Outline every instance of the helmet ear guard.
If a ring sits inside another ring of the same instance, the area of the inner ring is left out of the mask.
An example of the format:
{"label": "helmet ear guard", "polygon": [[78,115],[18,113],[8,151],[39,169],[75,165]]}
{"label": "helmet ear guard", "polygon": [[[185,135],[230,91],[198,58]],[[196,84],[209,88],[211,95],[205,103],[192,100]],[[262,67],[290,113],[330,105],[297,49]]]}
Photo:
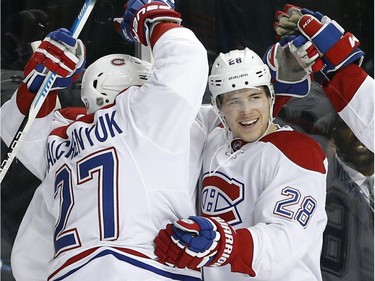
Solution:
{"label": "helmet ear guard", "polygon": [[85,105],[88,113],[93,113],[102,107],[113,103],[116,96],[122,91],[131,86],[141,86],[148,80],[152,72],[152,65],[147,62],[131,56],[123,54],[112,54],[103,57],[91,64],[86,70],[82,79],[81,98]]}

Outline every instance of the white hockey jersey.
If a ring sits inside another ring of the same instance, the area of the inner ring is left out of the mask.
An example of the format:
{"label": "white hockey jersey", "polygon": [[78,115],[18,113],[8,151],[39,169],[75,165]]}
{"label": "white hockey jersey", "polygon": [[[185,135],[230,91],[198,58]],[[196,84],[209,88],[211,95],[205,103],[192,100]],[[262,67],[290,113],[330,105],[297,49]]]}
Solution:
{"label": "white hockey jersey", "polygon": [[244,144],[239,140],[227,141],[224,128],[217,128],[210,134],[204,155],[203,171],[202,210],[203,214],[209,216],[219,216],[232,225],[235,229],[248,228],[253,238],[253,258],[251,266],[255,273],[255,277],[240,273],[232,273],[230,265],[216,268],[204,268],[204,281],[229,280],[243,281],[248,280],[275,280],[279,281],[316,280],[321,280],[320,261],[320,255],[323,233],[327,220],[325,208],[327,161],[321,147],[313,140],[304,134],[293,131],[288,127],[283,127],[256,142]]}
{"label": "white hockey jersey", "polygon": [[364,70],[353,63],[337,72],[331,82],[325,81],[322,86],[333,105],[340,116],[350,128],[359,140],[369,149],[374,153],[374,98],[375,94],[374,83],[374,79],[367,74],[366,74]]}
{"label": "white hockey jersey", "polygon": [[[36,119],[18,155],[20,160],[43,181],[37,190],[20,226],[12,252],[13,273],[17,280],[200,280],[200,273],[196,271],[175,269],[161,264],[155,260],[153,241],[157,234],[166,224],[195,213],[194,189],[189,184],[190,130],[200,107],[208,74],[207,51],[190,30],[180,27],[169,30],[160,37],[153,48],[154,72],[143,87],[132,87],[117,96],[114,105],[97,111],[94,115],[79,116],[81,112],[74,109],[66,109],[54,112],[44,118]],[[23,118],[16,105],[15,96],[2,107],[2,116],[12,116],[12,122],[2,124],[2,138],[9,144],[17,128],[16,122]]]}
{"label": "white hockey jersey", "polygon": [[190,157],[189,182],[191,187],[198,187],[193,190],[194,194],[193,194],[192,198],[195,198],[195,202],[197,207],[197,212],[201,213],[200,212],[200,206],[199,202],[201,198],[199,189],[202,170],[203,158],[203,151],[209,134],[220,124],[220,120],[213,107],[211,104],[202,104],[202,105],[195,119],[192,127],[190,133],[191,149],[190,153]]}

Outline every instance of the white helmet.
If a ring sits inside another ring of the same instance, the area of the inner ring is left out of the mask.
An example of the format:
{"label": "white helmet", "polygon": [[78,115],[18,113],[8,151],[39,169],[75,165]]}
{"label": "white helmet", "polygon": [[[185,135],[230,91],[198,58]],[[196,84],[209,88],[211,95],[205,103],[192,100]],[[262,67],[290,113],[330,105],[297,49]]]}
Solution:
{"label": "white helmet", "polygon": [[152,65],[149,63],[132,56],[123,54],[112,54],[103,57],[97,60],[88,67],[85,72],[82,79],[81,94],[81,98],[85,105],[88,113],[93,113],[105,105],[113,103],[116,96],[123,90],[131,86],[137,85],[141,86],[147,81],[152,72]]}
{"label": "white helmet", "polygon": [[243,50],[233,50],[225,54],[220,53],[213,64],[209,78],[209,88],[212,94],[212,103],[216,106],[217,97],[222,94],[236,90],[264,86],[268,87],[269,92],[271,96],[272,102],[274,99],[274,90],[271,81],[271,76],[269,68],[255,52],[247,48]]}

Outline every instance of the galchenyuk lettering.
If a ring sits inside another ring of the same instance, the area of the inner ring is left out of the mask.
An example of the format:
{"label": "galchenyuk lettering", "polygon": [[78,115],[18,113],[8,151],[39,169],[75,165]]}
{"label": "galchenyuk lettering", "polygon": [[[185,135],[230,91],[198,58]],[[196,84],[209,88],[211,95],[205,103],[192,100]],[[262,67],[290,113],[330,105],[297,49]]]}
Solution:
{"label": "galchenyuk lettering", "polygon": [[62,157],[72,159],[81,153],[82,151],[98,142],[102,143],[123,133],[123,131],[115,120],[116,110],[111,113],[107,113],[103,116],[99,116],[96,122],[87,127],[74,128],[70,133],[67,140],[61,141],[54,140],[48,143],[47,158],[48,166],[48,170]]}

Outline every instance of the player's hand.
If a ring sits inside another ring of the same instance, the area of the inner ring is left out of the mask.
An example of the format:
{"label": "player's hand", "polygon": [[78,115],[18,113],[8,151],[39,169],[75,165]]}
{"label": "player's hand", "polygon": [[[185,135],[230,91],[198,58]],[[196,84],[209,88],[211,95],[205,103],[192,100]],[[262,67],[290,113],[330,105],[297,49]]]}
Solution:
{"label": "player's hand", "polygon": [[318,12],[313,12],[306,9],[302,9],[303,16],[299,20],[297,25],[299,30],[307,39],[312,41],[322,59],[324,66],[321,71],[324,75],[335,71],[351,63],[355,62],[361,65],[365,53],[357,47],[361,44],[359,41],[354,35],[349,32],[347,32],[336,22]]}
{"label": "player's hand", "polygon": [[[240,235],[228,224],[223,220],[217,217],[213,218],[209,218],[197,216],[192,216],[187,219],[182,219],[177,221],[172,224],[167,225],[166,229],[161,230],[155,240],[156,247],[155,253],[163,263],[179,268],[199,269],[205,266],[212,267],[217,267],[231,264],[232,271],[245,273],[254,276],[254,272],[251,267],[251,259],[246,255],[248,254],[252,256],[253,247],[250,232],[243,228]],[[244,247],[247,254],[243,256],[240,247]]]}
{"label": "player's hand", "polygon": [[[290,42],[288,42],[282,46],[279,42],[269,48],[263,58],[263,61],[269,66],[275,91],[275,94],[285,96],[304,97],[309,93],[311,85],[311,77],[309,69],[306,65],[301,65],[303,62],[298,59],[297,53],[291,53]],[[289,35],[288,39],[292,40],[298,37]]]}
{"label": "player's hand", "polygon": [[290,51],[294,56],[300,65],[308,74],[317,72],[321,70],[325,66],[320,56],[318,51],[312,42],[308,40],[304,35],[300,35],[292,39],[290,35],[288,38],[291,39],[288,44]]}
{"label": "player's hand", "polygon": [[84,67],[85,59],[85,48],[81,40],[73,38],[71,33],[67,29],[61,28],[53,32],[49,33],[32,55],[25,67],[24,72],[25,77],[24,82],[31,93],[37,93],[48,71],[51,71],[57,74],[57,78],[51,88],[51,90],[63,89],[69,87],[82,71]]}
{"label": "player's hand", "polygon": [[276,95],[303,97],[309,93],[311,84],[311,73],[319,71],[323,65],[316,49],[312,43],[307,40],[300,32],[297,25],[298,21],[302,15],[301,7],[290,4],[286,4],[283,9],[276,12],[275,16],[277,20],[273,26],[276,33],[276,38],[279,42],[268,49],[263,59],[270,68]]}
{"label": "player's hand", "polygon": [[274,23],[273,27],[277,35],[276,38],[278,41],[286,36],[300,34],[297,25],[298,20],[302,16],[301,9],[300,7],[290,4],[286,4],[283,8],[283,10],[280,10],[276,12],[275,17],[277,19]]}
{"label": "player's hand", "polygon": [[174,10],[174,0],[155,0],[151,1],[147,0],[130,0],[125,7],[126,9],[122,19],[116,18],[115,21],[115,26],[125,40],[132,42],[139,42],[146,46],[150,45],[150,38],[155,24],[163,21],[172,22],[179,24],[181,23],[181,15]]}

